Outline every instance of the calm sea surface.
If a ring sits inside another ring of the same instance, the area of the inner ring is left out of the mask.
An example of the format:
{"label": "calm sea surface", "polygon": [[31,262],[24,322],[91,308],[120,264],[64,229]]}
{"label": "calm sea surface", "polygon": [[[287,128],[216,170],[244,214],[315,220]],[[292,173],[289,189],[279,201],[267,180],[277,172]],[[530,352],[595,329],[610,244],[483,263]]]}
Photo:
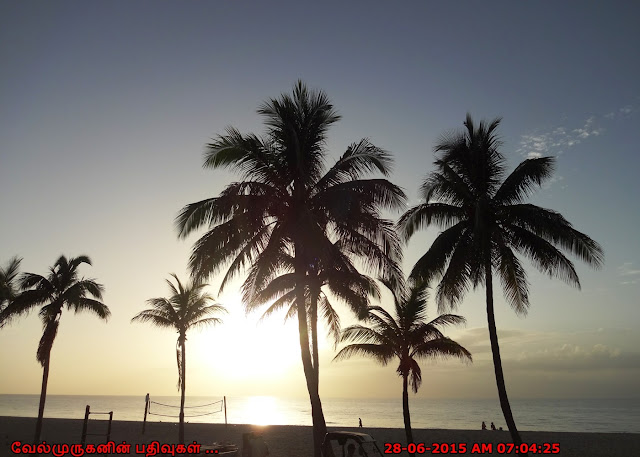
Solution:
{"label": "calm sea surface", "polygon": [[[511,404],[519,430],[594,432],[627,432],[640,433],[640,400],[619,399],[557,400],[514,400]],[[478,429],[482,421],[506,428],[497,400],[439,400],[412,398],[410,402],[412,426],[418,428]],[[272,425],[311,425],[309,400],[296,400],[271,397],[227,397],[227,419],[229,423]],[[352,400],[323,398],[323,407],[328,426],[357,426],[360,417],[365,427],[403,428],[401,399],[364,399]],[[113,411],[114,420],[130,420],[139,421],[143,420],[145,400],[143,396],[74,396],[48,395],[44,417],[83,419],[86,405],[90,405],[92,413]],[[185,414],[189,422],[225,423],[225,414],[220,397],[187,397]],[[35,417],[37,413],[39,395],[0,395],[0,415]],[[177,421],[179,397],[153,397],[148,421]],[[106,416],[91,415],[92,419],[98,419]]]}

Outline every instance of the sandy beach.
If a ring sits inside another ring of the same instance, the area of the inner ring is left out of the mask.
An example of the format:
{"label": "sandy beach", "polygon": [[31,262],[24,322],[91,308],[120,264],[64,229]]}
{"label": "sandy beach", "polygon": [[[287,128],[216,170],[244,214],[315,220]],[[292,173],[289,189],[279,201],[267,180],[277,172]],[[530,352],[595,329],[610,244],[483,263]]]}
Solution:
{"label": "sandy beach", "polygon": [[[230,441],[241,447],[243,433],[258,430],[262,431],[272,457],[303,457],[312,455],[311,443],[312,437],[311,426],[275,426],[231,425],[188,423],[185,428],[186,443],[195,441],[201,444],[210,444],[214,442]],[[521,434],[525,443],[559,443],[561,456],[609,457],[638,455],[640,448],[640,434],[622,433],[577,433],[555,432],[525,432]],[[163,444],[172,444],[177,442],[178,431],[176,422],[147,423],[146,432],[142,434],[142,422],[124,421],[112,421],[111,440],[118,444],[124,441],[133,445],[130,455],[136,455],[135,445],[157,441]],[[481,455],[502,455],[495,448],[496,443],[510,443],[508,432],[504,431],[417,429],[414,434],[417,443],[465,443],[467,447],[466,455],[474,455],[471,451],[474,443],[493,443],[493,453],[485,453]],[[31,442],[35,426],[35,418],[13,417],[0,417],[0,456],[12,456],[11,445],[14,441]],[[72,419],[44,419],[42,439],[48,443],[80,443],[83,421]],[[366,428],[339,428],[339,430],[361,431],[373,435],[384,453],[384,443],[404,442],[404,429]],[[88,433],[106,432],[106,422],[91,420]],[[89,436],[87,442],[99,443],[105,441],[96,436]],[[409,455],[404,453],[395,455]]]}

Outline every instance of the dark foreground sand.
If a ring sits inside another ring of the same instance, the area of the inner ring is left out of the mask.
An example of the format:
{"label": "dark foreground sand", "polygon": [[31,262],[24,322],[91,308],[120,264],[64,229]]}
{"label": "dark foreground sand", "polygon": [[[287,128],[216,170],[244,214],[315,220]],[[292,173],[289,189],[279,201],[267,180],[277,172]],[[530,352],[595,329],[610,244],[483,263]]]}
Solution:
{"label": "dark foreground sand", "polygon": [[[187,444],[196,441],[201,444],[226,441],[234,442],[241,450],[242,434],[254,430],[261,430],[269,447],[271,457],[301,457],[312,456],[312,428],[307,426],[278,426],[228,425],[187,423],[185,427],[185,436]],[[640,455],[640,434],[620,433],[522,432],[523,441],[527,443],[560,443],[560,456],[607,457],[631,457]],[[416,429],[414,433],[415,442],[434,443],[466,443],[468,451],[464,455],[503,455],[495,451],[495,444],[510,441],[508,432],[471,430]],[[111,440],[118,444],[124,441],[133,444],[130,455],[142,455],[135,453],[135,444],[148,443],[157,439],[161,444],[178,442],[178,426],[174,423],[147,423],[146,433],[142,435],[142,422],[114,421],[112,427]],[[12,441],[31,442],[35,428],[35,418],[10,417],[0,417],[0,457],[16,456],[11,450]],[[83,421],[72,419],[44,419],[42,439],[48,443],[80,443]],[[373,435],[384,453],[384,443],[400,442],[405,445],[403,429],[366,428],[361,429],[339,428],[334,429],[360,431]],[[471,454],[473,443],[494,443],[494,452],[490,454]],[[88,433],[106,432],[106,422],[90,420]],[[87,442],[105,442],[97,437],[88,437]],[[432,455],[431,451],[422,455]],[[409,455],[404,453],[395,455]]]}

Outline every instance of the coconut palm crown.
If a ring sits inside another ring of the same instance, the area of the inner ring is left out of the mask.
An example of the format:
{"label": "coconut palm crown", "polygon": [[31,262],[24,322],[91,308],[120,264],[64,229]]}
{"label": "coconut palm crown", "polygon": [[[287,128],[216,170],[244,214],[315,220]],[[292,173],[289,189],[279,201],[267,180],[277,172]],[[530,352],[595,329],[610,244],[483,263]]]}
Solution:
{"label": "coconut palm crown", "polygon": [[178,388],[181,392],[181,401],[179,417],[179,442],[184,445],[184,410],[186,386],[186,343],[188,330],[223,323],[219,317],[209,317],[213,314],[227,311],[222,305],[208,303],[214,299],[209,295],[203,292],[203,288],[209,285],[202,283],[188,283],[184,286],[175,274],[170,274],[176,280],[176,285],[167,279],[167,283],[172,294],[170,298],[153,298],[146,301],[152,307],[142,311],[132,318],[132,322],[148,323],[160,328],[174,328],[178,334],[176,346],[176,354],[178,370]]}
{"label": "coconut palm crown", "polygon": [[573,264],[561,251],[566,251],[591,266],[598,267],[603,263],[603,252],[598,243],[575,229],[560,213],[525,202],[528,197],[553,175],[555,161],[553,157],[529,158],[518,165],[512,173],[506,176],[505,159],[499,149],[502,144],[496,133],[501,119],[475,124],[468,114],[464,130],[443,137],[436,147],[435,171],[429,174],[422,185],[421,192],[424,202],[409,209],[401,218],[398,224],[402,235],[407,240],[419,229],[436,224],[442,231],[413,268],[410,277],[424,281],[438,280],[436,299],[440,310],[455,308],[469,289],[485,284],[488,322],[498,392],[504,416],[515,444],[521,443],[508,401],[503,375],[494,315],[492,275],[497,275],[501,282],[507,302],[520,315],[526,314],[530,304],[526,272],[517,254],[528,258],[538,270],[552,277],[557,277],[572,285],[580,287],[579,279]]}

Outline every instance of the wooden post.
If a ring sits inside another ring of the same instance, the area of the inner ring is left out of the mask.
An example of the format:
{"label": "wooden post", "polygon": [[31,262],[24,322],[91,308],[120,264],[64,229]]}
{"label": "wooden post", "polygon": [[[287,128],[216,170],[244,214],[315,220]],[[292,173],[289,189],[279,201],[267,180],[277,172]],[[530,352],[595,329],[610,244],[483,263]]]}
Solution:
{"label": "wooden post", "polygon": [[107,444],[110,440],[111,429],[112,425],[113,411],[110,411],[109,414],[109,419],[107,435]]}
{"label": "wooden post", "polygon": [[142,433],[143,435],[145,432],[147,415],[148,413],[149,401],[149,393],[146,394],[145,403],[145,407],[143,424]]}
{"label": "wooden post", "polygon": [[90,406],[86,404],[85,414],[82,433],[81,442],[82,446],[84,447],[86,440],[88,422],[90,411]]}
{"label": "wooden post", "polygon": [[225,416],[225,426],[227,426],[228,425],[227,420],[227,407],[226,396],[223,396],[223,400]]}

